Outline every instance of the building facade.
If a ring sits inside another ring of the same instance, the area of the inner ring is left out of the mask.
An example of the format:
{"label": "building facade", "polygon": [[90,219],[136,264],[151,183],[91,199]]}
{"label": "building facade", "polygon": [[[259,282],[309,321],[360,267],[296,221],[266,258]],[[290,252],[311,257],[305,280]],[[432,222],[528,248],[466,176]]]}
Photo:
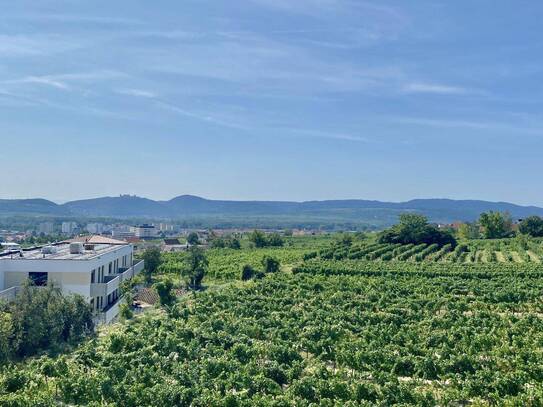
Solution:
{"label": "building facade", "polygon": [[61,232],[64,234],[68,235],[72,235],[78,228],[78,227],[77,223],[73,222],[63,222],[61,226]]}
{"label": "building facade", "polygon": [[27,280],[31,280],[37,286],[52,284],[58,287],[66,294],[78,294],[87,299],[95,314],[98,323],[109,323],[117,317],[121,300],[120,289],[120,284],[124,281],[131,278],[143,269],[143,261],[135,262],[132,245],[119,241],[99,237],[95,237],[83,242],[67,242],[25,251],[13,252],[0,256],[0,298],[9,299],[17,293],[19,287]]}
{"label": "building facade", "polygon": [[38,228],[38,232],[41,234],[49,235],[53,234],[54,230],[54,224],[51,222],[44,222],[40,224]]}
{"label": "building facade", "polygon": [[135,237],[145,240],[146,239],[152,239],[156,238],[158,234],[157,230],[154,225],[144,224],[145,225],[136,226],[135,229]]}

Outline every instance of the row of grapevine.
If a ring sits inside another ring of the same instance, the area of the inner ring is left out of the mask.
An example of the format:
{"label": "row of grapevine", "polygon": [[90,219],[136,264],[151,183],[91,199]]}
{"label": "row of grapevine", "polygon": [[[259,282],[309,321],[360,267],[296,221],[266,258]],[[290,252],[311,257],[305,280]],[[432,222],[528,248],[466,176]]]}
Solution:
{"label": "row of grapevine", "polygon": [[409,259],[415,255],[423,251],[427,246],[427,245],[423,243],[415,246],[399,255],[396,259],[402,261],[408,260]]}
{"label": "row of grapevine", "polygon": [[[419,263],[313,259],[303,264],[307,271],[294,274],[279,273],[243,285],[197,293],[182,301],[167,313],[149,313],[99,336],[65,355],[37,358],[20,365],[8,365],[0,368],[0,406],[371,406],[425,406],[488,405],[537,406],[543,401],[543,383],[541,379],[543,324],[539,316],[543,313],[543,280],[540,273],[515,274],[501,271],[501,265],[482,264],[491,274],[474,274],[469,279],[459,271],[480,266],[427,262]],[[407,271],[393,274],[324,274],[324,270],[362,267]],[[442,274],[430,275],[424,269],[441,270]],[[519,265],[512,263],[504,268],[522,270]],[[309,273],[309,267],[320,268],[318,273]]]}

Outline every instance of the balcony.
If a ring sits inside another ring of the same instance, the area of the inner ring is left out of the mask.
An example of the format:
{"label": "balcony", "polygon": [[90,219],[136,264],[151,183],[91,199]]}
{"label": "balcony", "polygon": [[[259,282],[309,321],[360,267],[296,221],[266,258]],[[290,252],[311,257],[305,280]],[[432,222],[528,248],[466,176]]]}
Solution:
{"label": "balcony", "polygon": [[104,281],[101,283],[91,283],[91,297],[106,296],[110,294],[120,287],[121,283],[126,280],[133,278],[137,274],[144,268],[144,261],[140,261],[129,268],[119,268],[119,273],[107,276],[104,277]]}
{"label": "balcony", "polygon": [[109,305],[105,308],[98,314],[95,316],[94,321],[95,324],[109,324],[118,316],[121,302],[123,301],[123,297],[119,297],[116,302]]}
{"label": "balcony", "polygon": [[119,287],[122,280],[120,275],[113,275],[109,276],[105,276],[103,283],[91,283],[91,297],[106,296],[110,294],[115,291]]}
{"label": "balcony", "polygon": [[1,291],[0,292],[0,301],[4,301],[9,302],[14,300],[20,290],[20,286],[15,286],[8,289]]}

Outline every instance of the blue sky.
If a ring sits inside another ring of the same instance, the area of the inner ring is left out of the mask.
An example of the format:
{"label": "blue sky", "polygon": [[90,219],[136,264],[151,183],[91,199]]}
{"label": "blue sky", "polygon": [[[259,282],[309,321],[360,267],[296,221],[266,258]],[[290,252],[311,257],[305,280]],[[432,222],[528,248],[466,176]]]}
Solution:
{"label": "blue sky", "polygon": [[186,192],[210,198],[292,200],[356,198],[400,201],[420,197],[474,198],[543,205],[541,186],[543,139],[543,44],[543,3],[535,1],[455,1],[259,0],[220,1],[198,0],[168,1],[16,1],[1,1],[0,30],[0,159],[3,174],[0,198],[45,197],[56,201],[126,193],[164,200]]}

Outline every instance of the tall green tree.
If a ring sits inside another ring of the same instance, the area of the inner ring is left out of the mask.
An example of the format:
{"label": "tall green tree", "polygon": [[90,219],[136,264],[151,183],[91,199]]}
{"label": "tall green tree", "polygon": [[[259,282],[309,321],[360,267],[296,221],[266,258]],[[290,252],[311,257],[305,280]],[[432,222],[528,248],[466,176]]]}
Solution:
{"label": "tall green tree", "polygon": [[145,250],[142,256],[145,263],[144,275],[146,283],[150,283],[152,281],[152,277],[155,273],[161,263],[161,253],[159,248],[155,247],[150,247]]}
{"label": "tall green tree", "polygon": [[159,297],[160,304],[163,306],[169,306],[174,303],[176,298],[173,292],[173,283],[170,279],[166,279],[166,280],[155,283],[154,287]]}
{"label": "tall green tree", "polygon": [[459,226],[457,234],[460,239],[468,240],[472,239],[476,239],[480,238],[481,234],[480,233],[480,228],[478,224],[476,223],[463,223]]}
{"label": "tall green tree", "polygon": [[262,231],[258,230],[254,230],[249,236],[249,240],[253,243],[256,248],[262,248],[267,246],[268,242],[268,240],[266,236]]}
{"label": "tall green tree", "polygon": [[196,246],[192,246],[188,251],[185,260],[185,266],[182,270],[182,276],[186,278],[188,286],[193,289],[200,289],[202,281],[205,275],[209,263],[204,251],[200,248]]}
{"label": "tall green tree", "polygon": [[276,247],[281,247],[284,245],[284,241],[282,237],[281,237],[279,233],[271,233],[267,239],[267,243],[269,246]]}
{"label": "tall green tree", "polygon": [[198,245],[199,241],[199,237],[197,233],[195,232],[190,232],[188,236],[187,237],[187,242],[191,245]]}
{"label": "tall green tree", "polygon": [[510,214],[506,212],[499,212],[489,211],[491,212],[481,214],[479,221],[483,232],[483,236],[487,239],[495,239],[509,237],[512,233],[512,220]]}
{"label": "tall green tree", "polygon": [[523,220],[522,221],[519,226],[519,231],[523,234],[528,235],[534,237],[543,237],[543,218],[536,216],[530,216]]}

